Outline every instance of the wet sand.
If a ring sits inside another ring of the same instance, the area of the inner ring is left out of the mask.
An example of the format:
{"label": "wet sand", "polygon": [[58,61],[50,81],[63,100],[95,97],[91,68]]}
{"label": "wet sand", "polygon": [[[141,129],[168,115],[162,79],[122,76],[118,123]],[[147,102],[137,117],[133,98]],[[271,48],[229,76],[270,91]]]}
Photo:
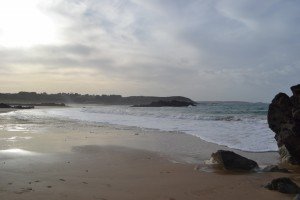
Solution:
{"label": "wet sand", "polygon": [[[211,153],[219,149],[229,149],[225,147],[205,142],[196,137],[184,134],[171,132],[161,132],[154,130],[145,130],[134,128],[107,127],[71,122],[54,123],[36,127],[30,131],[12,131],[0,130],[0,195],[1,199],[70,199],[74,200],[81,199],[95,199],[108,200],[112,199],[133,200],[151,200],[228,199],[291,199],[294,195],[288,195],[264,189],[262,186],[277,177],[288,176],[297,181],[300,179],[300,174],[262,173],[231,173],[214,170],[204,165],[203,161],[209,158]],[[279,161],[275,152],[263,153],[251,153],[234,151],[258,161],[260,165],[275,164]]]}
{"label": "wet sand", "polygon": [[16,110],[17,109],[11,108],[0,108],[0,113],[4,113],[9,112]]}

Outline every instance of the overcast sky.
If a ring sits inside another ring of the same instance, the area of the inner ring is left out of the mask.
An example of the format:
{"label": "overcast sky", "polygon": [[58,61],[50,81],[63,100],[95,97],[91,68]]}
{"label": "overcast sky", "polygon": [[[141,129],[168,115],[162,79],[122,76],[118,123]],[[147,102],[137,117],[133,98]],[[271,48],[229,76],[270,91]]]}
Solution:
{"label": "overcast sky", "polygon": [[165,96],[176,95],[186,96],[196,100],[237,100],[270,102],[275,94],[281,91],[290,93],[289,87],[300,82],[300,11],[300,1],[290,0],[125,0],[0,0],[0,92],[9,92],[30,91],[54,93],[59,92],[72,92],[96,94],[147,95]]}

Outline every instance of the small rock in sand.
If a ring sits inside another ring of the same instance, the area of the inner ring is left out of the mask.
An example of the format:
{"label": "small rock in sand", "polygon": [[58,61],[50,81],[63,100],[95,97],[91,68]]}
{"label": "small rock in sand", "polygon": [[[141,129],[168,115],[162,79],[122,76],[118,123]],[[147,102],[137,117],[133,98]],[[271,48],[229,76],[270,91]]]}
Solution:
{"label": "small rock in sand", "polygon": [[290,179],[286,177],[282,177],[282,178],[273,179],[270,184],[269,182],[268,184],[264,187],[270,190],[276,190],[282,193],[292,194],[296,194],[300,192],[300,189],[297,184],[296,184]]}
{"label": "small rock in sand", "polygon": [[300,193],[296,195],[293,200],[300,200]]}
{"label": "small rock in sand", "polygon": [[266,166],[266,167],[262,169],[262,172],[277,172],[286,173],[290,173],[287,169],[283,168],[279,168],[277,165],[268,165],[270,166]]}
{"label": "small rock in sand", "polygon": [[250,171],[258,168],[258,164],[254,161],[239,155],[231,151],[219,150],[215,153],[212,153],[211,158],[213,164],[218,164],[220,165],[227,170],[237,170]]}

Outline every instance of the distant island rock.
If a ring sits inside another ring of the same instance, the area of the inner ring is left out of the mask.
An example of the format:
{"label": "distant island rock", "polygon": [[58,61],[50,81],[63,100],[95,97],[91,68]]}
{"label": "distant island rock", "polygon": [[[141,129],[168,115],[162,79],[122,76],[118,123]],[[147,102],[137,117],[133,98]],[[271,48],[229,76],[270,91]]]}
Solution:
{"label": "distant island rock", "polygon": [[131,107],[180,107],[195,106],[195,103],[193,102],[179,101],[175,100],[169,101],[164,101],[160,100],[162,101],[151,102],[150,104],[146,104],[134,105]]}
{"label": "distant island rock", "polygon": [[32,104],[30,105],[37,106],[43,106],[48,107],[52,106],[57,107],[63,107],[67,106],[63,103],[35,103],[37,104]]}
{"label": "distant island rock", "polygon": [[268,115],[268,123],[270,128],[275,134],[275,139],[276,139],[282,161],[287,162],[291,164],[300,164],[300,84],[291,87],[291,89],[293,94],[290,98],[286,93],[280,93],[276,95],[269,106]]}

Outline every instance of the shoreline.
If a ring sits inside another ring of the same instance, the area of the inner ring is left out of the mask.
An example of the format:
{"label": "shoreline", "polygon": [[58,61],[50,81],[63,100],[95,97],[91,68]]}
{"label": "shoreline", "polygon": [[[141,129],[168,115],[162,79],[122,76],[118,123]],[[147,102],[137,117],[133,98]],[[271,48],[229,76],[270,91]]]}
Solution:
{"label": "shoreline", "polygon": [[[155,129],[143,128],[132,126],[105,124],[98,124],[90,122],[68,119],[61,121],[53,119],[49,125],[45,124],[39,124],[31,130],[30,129],[25,132],[32,139],[39,135],[34,133],[50,134],[49,140],[54,136],[58,140],[60,139],[66,141],[68,137],[73,138],[78,141],[84,139],[86,144],[98,145],[106,145],[121,146],[135,149],[148,151],[160,154],[170,158],[175,162],[179,162],[195,164],[201,163],[210,158],[210,155],[218,150],[230,150],[236,152],[236,153],[254,160],[263,165],[277,164],[279,160],[279,156],[277,151],[257,152],[245,151],[228,147],[203,140],[199,136],[195,136],[184,132],[170,131],[166,131]],[[15,147],[20,141],[22,146],[26,145],[26,143],[32,140],[15,141]],[[0,113],[8,112],[17,111],[14,109],[6,109],[2,112],[0,108]],[[43,142],[44,138],[36,137],[40,139],[33,144],[44,143]],[[72,148],[64,142],[65,147],[59,146],[58,149]],[[24,134],[18,134],[23,130],[18,130],[15,134],[22,138]],[[6,135],[9,139],[9,135],[14,131],[8,131]],[[34,151],[37,149],[32,144],[30,148]],[[87,139],[89,138],[93,139],[93,141]],[[20,122],[16,121],[17,125]]]}
{"label": "shoreline", "polygon": [[0,108],[0,114],[3,113],[7,113],[10,112],[15,111],[18,109],[12,108]]}
{"label": "shoreline", "polygon": [[[115,124],[110,126],[117,126],[125,128],[131,126],[142,127],[159,132],[160,130],[169,131],[180,131],[188,134],[197,136],[206,141],[227,146],[230,148],[253,152],[264,152],[272,150],[276,151],[277,147],[274,135],[268,127],[266,123],[266,117],[259,115],[252,116],[251,112],[245,115],[227,113],[219,114],[219,107],[215,108],[212,105],[212,113],[205,113],[205,108],[201,107],[191,108],[159,108],[147,109],[133,108],[126,106],[104,106],[84,105],[79,104],[64,108],[43,108],[26,111],[17,111],[16,114],[12,114],[14,118],[28,119],[37,117],[38,118],[46,119],[52,116],[56,116],[61,119],[68,118],[71,120],[77,120],[104,125]],[[251,105],[251,109],[256,109],[256,106]],[[238,109],[244,107],[237,105]],[[218,109],[216,115],[214,109]]]}

